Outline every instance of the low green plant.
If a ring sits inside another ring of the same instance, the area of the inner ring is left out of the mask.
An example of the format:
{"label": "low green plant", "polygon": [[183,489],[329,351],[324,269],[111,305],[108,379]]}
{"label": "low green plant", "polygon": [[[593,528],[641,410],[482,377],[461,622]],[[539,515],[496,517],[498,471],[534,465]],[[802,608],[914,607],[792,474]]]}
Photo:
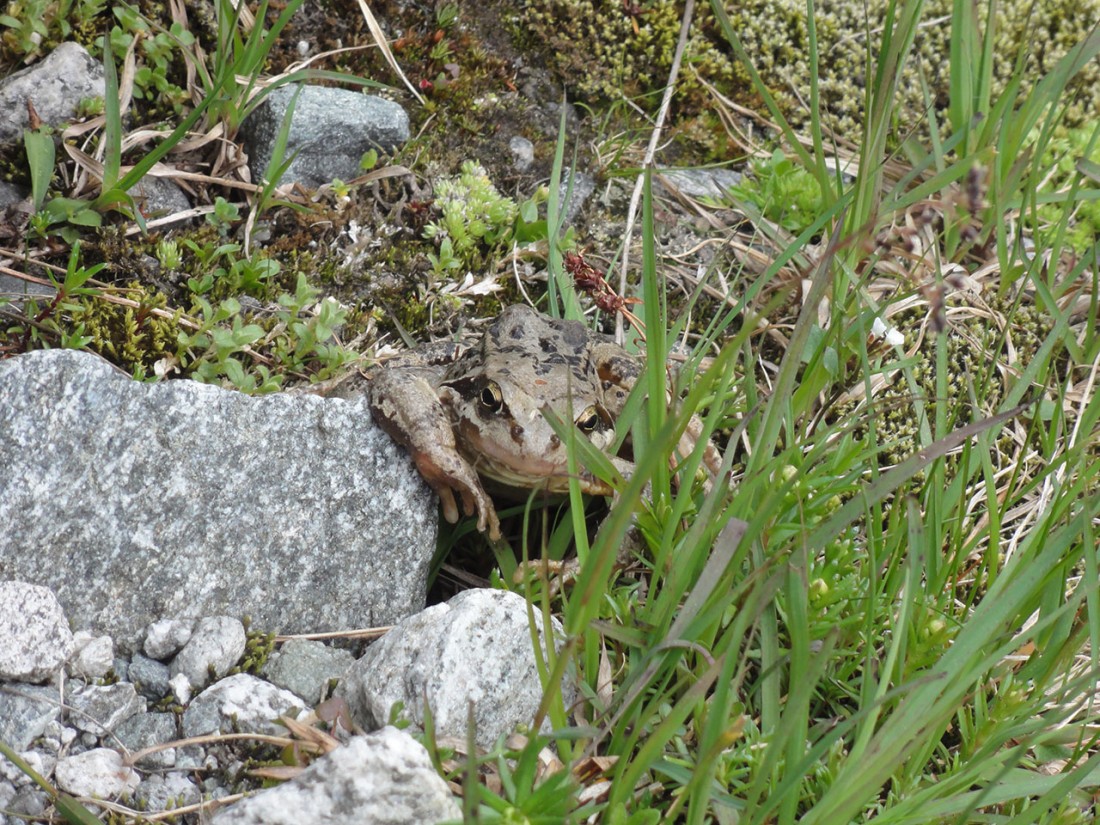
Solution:
{"label": "low green plant", "polygon": [[[520,748],[500,745],[485,757],[475,758],[476,749],[471,749],[469,757],[462,767],[471,794],[464,799],[466,807],[464,822],[509,825],[527,822],[531,825],[577,823],[583,821],[583,810],[578,801],[580,787],[570,771],[562,767],[536,781],[541,769],[540,752],[552,741],[547,737],[529,736]],[[482,787],[475,790],[476,778],[481,771],[490,771],[500,779],[500,791],[495,792]]]}
{"label": "low green plant", "polygon": [[280,295],[272,323],[244,320],[238,299],[231,297],[214,304],[201,296],[196,296],[193,314],[199,321],[193,329],[181,330],[178,335],[176,358],[183,373],[206,383],[224,383],[246,393],[263,394],[280,390],[288,376],[316,381],[330,377],[358,356],[335,342],[336,331],[346,322],[347,311],[332,298],[318,301],[319,291],[309,285],[304,275],[299,274],[295,292]]}
{"label": "low green plant", "polygon": [[1,40],[8,53],[21,57],[26,62],[41,55],[48,47],[71,38],[75,32],[85,27],[103,13],[107,6],[107,0],[10,0],[0,18],[0,26],[5,28]]}
{"label": "low green plant", "polygon": [[216,228],[221,238],[227,238],[234,226],[240,219],[240,210],[238,205],[228,201],[220,196],[216,196],[213,206],[213,211],[205,214],[205,222]]}
{"label": "low green plant", "polygon": [[168,300],[164,294],[133,282],[123,289],[103,289],[87,295],[71,308],[66,323],[60,325],[63,341],[68,330],[83,332],[84,342],[82,347],[97,352],[142,379],[154,370],[158,361],[173,356],[180,314],[167,311]]}
{"label": "low green plant", "polygon": [[24,146],[32,190],[32,200],[35,210],[28,223],[32,236],[43,239],[50,234],[56,234],[71,245],[78,242],[80,228],[93,228],[102,225],[102,216],[88,201],[58,196],[48,197],[55,166],[54,129],[44,124],[32,129],[24,128]]}
{"label": "low green plant", "polygon": [[[232,296],[244,294],[259,298],[267,297],[268,285],[278,274],[281,268],[279,261],[261,254],[242,255],[242,246],[231,241],[215,245],[187,238],[182,241],[183,247],[191,253],[190,260],[179,262],[183,269],[196,274],[187,279],[188,290],[196,296],[211,294],[217,297]],[[219,228],[220,235],[224,226],[217,217],[210,222]],[[236,207],[230,203],[226,205],[236,214]]]}
{"label": "low green plant", "polygon": [[[1025,224],[1034,229],[1041,238],[1048,238],[1062,224],[1066,211],[1070,212],[1065,234],[1065,243],[1080,255],[1095,245],[1100,234],[1100,128],[1096,124],[1072,129],[1051,139],[1040,161],[1040,166],[1049,170],[1037,199],[1037,210],[1024,212]],[[1037,129],[1032,131],[1032,139],[1037,143],[1041,137]]]}
{"label": "low green plant", "polygon": [[425,227],[424,236],[440,243],[440,255],[433,260],[433,268],[440,273],[461,269],[476,270],[492,253],[505,245],[512,239],[519,210],[515,201],[499,192],[482,166],[474,161],[465,161],[459,175],[441,180],[436,186],[436,207],[441,214],[439,219],[431,222]]}
{"label": "low green plant", "polygon": [[333,376],[345,365],[359,357],[335,342],[336,331],[347,322],[347,309],[331,296],[318,301],[320,291],[309,284],[304,275],[299,273],[295,293],[285,293],[278,298],[279,309],[275,316],[285,331],[270,344],[277,362],[289,373],[308,374],[312,380],[322,380]]}
{"label": "low green plant", "polygon": [[41,346],[57,346],[77,349],[86,347],[92,340],[83,323],[78,320],[70,326],[62,320],[69,314],[79,311],[83,301],[98,294],[97,290],[87,285],[105,265],[100,263],[86,268],[80,264],[80,245],[76,242],[71,249],[64,278],[60,282],[50,274],[50,280],[56,292],[53,298],[41,304],[34,298],[28,299],[23,309],[23,321],[7,328],[4,332],[9,339],[19,339],[18,352]]}
{"label": "low green plant", "polygon": [[[121,5],[112,7],[112,12],[120,23],[109,31],[108,38],[114,57],[121,62],[130,50],[136,48],[140,59],[134,74],[133,97],[159,107],[167,106],[178,115],[190,101],[189,92],[171,79],[180,74],[184,64],[184,55],[189,53],[195,42],[194,36],[179,22],[173,22],[167,31],[157,31],[151,22],[133,7]],[[98,45],[103,48],[102,39]]]}
{"label": "low green plant", "polygon": [[781,149],[777,149],[767,158],[754,160],[751,165],[751,171],[745,174],[741,182],[730,189],[730,194],[741,201],[751,204],[768,220],[796,234],[810,226],[824,212],[825,202],[820,185],[816,177],[799,163],[785,155]]}
{"label": "low green plant", "polygon": [[175,239],[163,238],[157,241],[155,252],[155,256],[163,269],[171,271],[179,269],[182,263],[182,259],[178,243]]}
{"label": "low green plant", "polygon": [[248,354],[250,347],[264,337],[264,329],[259,324],[243,322],[240,303],[234,298],[228,298],[214,306],[201,297],[195,297],[199,327],[192,331],[180,331],[177,338],[180,366],[188,376],[205,383],[220,383],[224,377],[234,386],[261,393],[277,390],[281,384],[281,378],[271,376],[263,364],[254,373],[251,367],[252,360]]}

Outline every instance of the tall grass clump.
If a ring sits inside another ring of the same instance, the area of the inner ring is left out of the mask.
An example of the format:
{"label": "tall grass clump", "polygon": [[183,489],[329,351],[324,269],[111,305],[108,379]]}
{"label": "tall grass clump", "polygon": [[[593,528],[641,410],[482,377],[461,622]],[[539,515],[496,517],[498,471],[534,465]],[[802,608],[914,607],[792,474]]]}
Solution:
{"label": "tall grass clump", "polygon": [[[919,26],[930,24],[923,3],[895,3],[869,43],[863,130],[850,154],[815,116],[807,135],[794,131],[757,74],[755,91],[770,112],[777,141],[819,184],[822,207],[812,224],[774,249],[770,266],[725,272],[729,297],[705,324],[696,353],[675,381],[666,374],[666,354],[685,322],[670,310],[655,254],[650,187],[643,207],[641,287],[647,373],[621,424],[632,429],[636,467],[591,543],[578,519],[566,527],[578,542],[579,574],[562,599],[563,648],[545,651],[547,685],[576,672],[583,699],[568,709],[550,687],[543,710],[554,726],[558,771],[527,769],[535,757],[513,750],[505,792],[482,806],[468,799],[468,821],[489,821],[531,810],[515,789],[517,777],[558,776],[558,821],[729,823],[1081,823],[1094,821],[1100,752],[1095,704],[1100,626],[1096,524],[1100,517],[1099,250],[1081,254],[1059,243],[1071,227],[1075,199],[1091,197],[1087,162],[1060,193],[1043,192],[1049,144],[1058,133],[1065,87],[1079,69],[1100,54],[1100,31],[1092,30],[1051,73],[1022,94],[1020,73],[996,99],[990,93],[992,30],[961,0],[952,9],[951,100],[942,113],[928,100],[929,138],[896,133],[895,91]],[[710,486],[694,482],[702,448],[680,462],[678,486],[668,461],[694,413],[724,453],[723,476]],[[639,577],[619,577],[615,564],[635,525],[642,538]],[[1049,203],[1066,205],[1039,243],[1022,217]],[[711,6],[736,56],[748,60],[721,2]],[[607,462],[575,438],[577,458],[614,479]],[[755,250],[783,236],[756,214]],[[808,3],[811,63],[824,60]],[[545,594],[533,601],[548,617],[555,603]],[[817,113],[813,87],[803,95]]]}

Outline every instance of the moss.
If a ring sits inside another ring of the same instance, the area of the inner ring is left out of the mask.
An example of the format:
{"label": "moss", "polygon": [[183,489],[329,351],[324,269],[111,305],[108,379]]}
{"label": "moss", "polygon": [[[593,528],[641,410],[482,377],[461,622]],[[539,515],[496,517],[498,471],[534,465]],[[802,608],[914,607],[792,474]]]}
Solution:
{"label": "moss", "polygon": [[[586,100],[616,100],[621,95],[656,99],[671,66],[683,4],[669,0],[624,5],[623,0],[528,0],[523,19],[530,31],[527,43],[544,43],[548,59],[566,85]],[[875,49],[887,7],[886,0],[829,4],[816,10],[815,18],[820,55],[820,93],[827,124],[839,133],[858,140],[862,122],[868,42]],[[805,2],[801,0],[746,0],[727,4],[728,15],[753,64],[796,126],[809,119],[804,98],[810,83]],[[1028,0],[1009,0],[998,7],[998,27],[995,33],[993,100],[1007,87],[1018,52],[1026,52],[1024,75],[1032,85],[1052,69],[1074,44],[1085,38],[1100,13],[1100,0],[1059,0],[1037,5]],[[710,104],[701,80],[714,84],[729,98],[752,105],[749,75],[730,50],[708,6],[697,8],[676,97],[682,114],[694,115]],[[922,78],[930,85],[933,104],[942,109],[947,102],[950,25],[922,26],[914,43],[912,59],[901,75],[898,97],[902,113],[899,130],[925,123]],[[1066,122],[1075,126],[1100,108],[1100,62],[1085,66],[1071,87]],[[950,16],[951,0],[932,0],[925,5],[924,21]]]}
{"label": "moss", "polygon": [[246,636],[246,644],[245,651],[239,664],[231,670],[229,675],[240,673],[248,673],[256,676],[260,673],[274,649],[275,645],[275,634],[273,633],[249,629]]}
{"label": "moss", "polygon": [[[923,402],[923,419],[931,428],[940,406],[945,407],[946,420],[952,428],[995,413],[1004,396],[1004,377],[996,365],[1007,363],[1011,351],[1016,366],[1022,370],[1037,353],[1052,327],[1052,321],[1029,302],[1013,306],[1007,299],[987,295],[988,307],[1010,321],[1004,333],[984,317],[976,314],[953,322],[946,333],[947,365],[946,397],[938,397],[936,370],[936,339],[934,335],[926,335],[917,354],[919,361],[912,369],[915,389],[900,376],[875,399],[876,439],[884,448],[881,458],[885,465],[897,464],[915,453],[922,445],[920,433],[921,424],[914,401],[914,395]],[[922,310],[912,310],[891,318],[891,324],[902,330],[917,328],[922,317]],[[1014,455],[1017,448],[1006,434],[1007,442],[1002,446],[1004,455]],[[840,419],[849,414],[852,407],[846,405],[836,411]],[[950,295],[947,307],[961,306],[960,299]],[[912,347],[914,331],[906,332],[906,347]],[[949,456],[946,461],[949,471],[956,465],[957,457]],[[980,399],[981,409],[971,409],[975,398]],[[860,436],[866,432],[861,427],[856,434]]]}
{"label": "moss", "polygon": [[129,303],[120,304],[99,296],[81,296],[73,300],[70,318],[73,329],[83,324],[85,334],[90,338],[88,349],[97,352],[128,371],[140,375],[150,373],[156,362],[163,358],[174,356],[178,334],[181,330],[178,311],[170,317],[157,314],[153,310],[165,310],[169,301],[164,294],[143,286],[133,281],[121,295]]}

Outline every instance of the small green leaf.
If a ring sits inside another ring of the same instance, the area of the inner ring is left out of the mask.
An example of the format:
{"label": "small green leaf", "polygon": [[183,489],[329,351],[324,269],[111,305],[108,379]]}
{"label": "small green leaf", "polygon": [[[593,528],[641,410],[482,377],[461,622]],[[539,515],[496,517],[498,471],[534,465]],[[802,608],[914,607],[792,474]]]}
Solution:
{"label": "small green leaf", "polygon": [[60,794],[53,800],[54,804],[63,820],[71,825],[102,825],[102,821],[74,798],[66,794]]}
{"label": "small green leaf", "polygon": [[232,358],[227,358],[224,363],[224,367],[226,375],[230,381],[235,386],[239,387],[243,385],[245,381],[245,373],[243,367],[240,362]]}
{"label": "small green leaf", "polygon": [[32,185],[32,198],[36,211],[42,208],[53,174],[55,159],[55,148],[52,136],[43,129],[34,130],[24,129],[24,143]]}
{"label": "small green leaf", "polygon": [[102,224],[102,215],[91,208],[83,208],[73,212],[68,219],[70,223],[77,226],[94,227],[100,227]]}

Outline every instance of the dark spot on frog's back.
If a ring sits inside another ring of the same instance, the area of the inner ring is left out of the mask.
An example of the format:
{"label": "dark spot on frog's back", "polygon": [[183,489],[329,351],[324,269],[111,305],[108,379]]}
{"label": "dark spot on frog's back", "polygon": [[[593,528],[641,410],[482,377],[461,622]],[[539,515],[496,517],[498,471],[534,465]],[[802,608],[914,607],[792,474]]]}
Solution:
{"label": "dark spot on frog's back", "polygon": [[524,442],[523,439],[525,430],[521,425],[513,420],[510,426],[510,437],[515,443],[522,446]]}
{"label": "dark spot on frog's back", "polygon": [[560,322],[559,329],[561,335],[564,342],[575,350],[580,351],[586,349],[589,343],[590,338],[588,330],[580,322],[572,321]]}
{"label": "dark spot on frog's back", "polygon": [[502,335],[510,338],[514,340],[522,340],[526,335],[526,331],[523,324],[520,319],[513,315],[510,325],[507,329],[502,331]]}

